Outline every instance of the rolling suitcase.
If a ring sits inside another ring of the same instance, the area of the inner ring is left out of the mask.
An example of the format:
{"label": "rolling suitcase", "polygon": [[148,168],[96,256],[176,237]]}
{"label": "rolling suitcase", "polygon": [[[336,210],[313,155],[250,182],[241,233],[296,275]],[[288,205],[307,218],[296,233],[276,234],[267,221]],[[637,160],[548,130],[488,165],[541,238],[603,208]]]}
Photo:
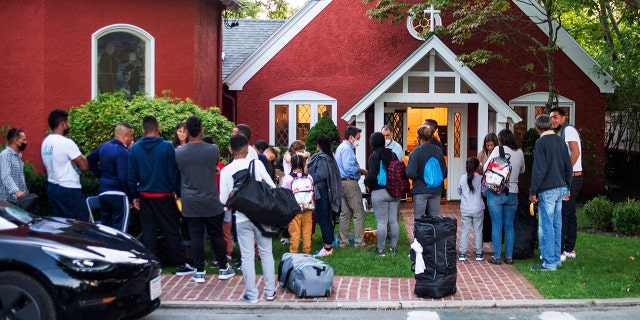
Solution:
{"label": "rolling suitcase", "polygon": [[278,273],[279,285],[287,288],[293,292],[297,297],[329,297],[332,293],[334,272],[332,267],[308,254],[294,253],[287,252],[283,254],[282,259],[278,267]]}
{"label": "rolling suitcase", "polygon": [[[423,216],[415,220],[414,229],[414,237],[422,248],[422,256],[425,266],[424,272],[415,275],[416,282],[414,294],[422,298],[440,298],[446,296],[456,294],[457,271],[456,240],[457,224],[457,220],[452,218],[436,216]],[[412,268],[415,268],[416,256],[416,252],[413,248],[411,251],[411,258],[413,262]]]}

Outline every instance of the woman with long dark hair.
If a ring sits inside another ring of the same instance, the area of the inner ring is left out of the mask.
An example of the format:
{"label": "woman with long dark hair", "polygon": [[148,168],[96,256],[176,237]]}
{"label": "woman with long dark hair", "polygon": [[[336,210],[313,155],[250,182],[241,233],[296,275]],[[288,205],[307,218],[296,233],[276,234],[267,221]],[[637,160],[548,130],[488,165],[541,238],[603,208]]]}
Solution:
{"label": "woman with long dark hair", "polygon": [[320,257],[331,255],[333,253],[334,231],[332,212],[339,212],[340,208],[342,191],[341,178],[337,163],[334,157],[331,145],[331,138],[326,135],[320,135],[317,139],[317,151],[309,160],[307,164],[307,172],[313,177],[314,185],[315,207],[314,213],[321,230],[323,243],[323,248],[318,251],[315,256]]}
{"label": "woman with long dark hair", "polygon": [[186,122],[181,122],[176,125],[173,141],[172,139],[173,148],[177,148],[182,146],[188,143],[188,135],[186,127]]}
{"label": "woman with long dark hair", "polygon": [[[492,243],[494,251],[494,255],[487,262],[498,265],[501,264],[502,231],[504,227],[506,249],[504,260],[505,264],[513,264],[512,256],[515,236],[514,227],[515,214],[518,206],[518,178],[525,170],[524,154],[518,147],[513,134],[509,129],[504,129],[499,132],[498,137],[499,147],[495,147],[488,159],[500,156],[500,147],[504,147],[504,153],[508,155],[512,167],[509,180],[508,189],[499,194],[491,190],[487,190],[487,205],[490,211],[492,228]],[[485,171],[490,161],[486,161],[483,168]]]}
{"label": "woman with long dark hair", "polygon": [[394,253],[398,252],[396,248],[399,235],[398,214],[398,210],[400,198],[391,196],[386,189],[386,171],[392,159],[392,150],[385,148],[385,139],[383,134],[379,132],[375,132],[370,137],[370,144],[374,151],[370,156],[368,160],[368,172],[365,178],[364,182],[371,193],[372,206],[377,225],[377,248],[375,253],[380,256],[385,256],[385,244],[387,237],[387,228],[389,228],[391,242],[389,252]]}

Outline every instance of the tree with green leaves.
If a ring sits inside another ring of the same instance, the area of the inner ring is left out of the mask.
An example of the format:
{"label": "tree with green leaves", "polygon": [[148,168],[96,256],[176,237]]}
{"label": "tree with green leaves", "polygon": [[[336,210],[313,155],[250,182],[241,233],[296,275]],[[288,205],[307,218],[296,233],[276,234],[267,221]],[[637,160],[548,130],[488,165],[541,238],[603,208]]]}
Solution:
{"label": "tree with green leaves", "polygon": [[[479,48],[472,52],[459,55],[458,59],[467,66],[471,67],[495,60],[514,62],[510,57],[494,51],[489,48],[510,44],[520,48],[520,52],[528,54],[531,58],[529,63],[518,65],[519,68],[532,74],[546,78],[546,88],[549,94],[545,108],[549,109],[557,104],[558,97],[554,77],[554,52],[559,50],[557,43],[559,31],[561,27],[561,14],[565,9],[555,0],[512,0],[529,7],[537,14],[531,18],[521,14],[515,14],[512,1],[506,0],[434,0],[422,2],[411,5],[415,1],[403,0],[362,0],[367,3],[377,2],[374,8],[368,10],[369,17],[385,21],[397,22],[403,20],[409,16],[419,19],[429,19],[423,13],[431,4],[454,18],[450,24],[435,31],[451,38],[453,43],[461,45],[473,37],[482,37],[483,47]],[[539,39],[532,30],[532,21],[543,28],[548,36],[546,40]],[[538,87],[538,82],[527,82],[523,84],[523,89],[531,91]],[[426,37],[430,30],[423,30],[423,37]]]}
{"label": "tree with green leaves", "polygon": [[266,17],[270,19],[287,19],[299,8],[290,8],[286,0],[242,0],[241,2],[245,7],[239,10],[226,13],[228,18],[249,18],[256,19],[266,14]]}
{"label": "tree with green leaves", "polygon": [[102,143],[108,141],[112,138],[115,126],[121,122],[129,122],[134,128],[136,137],[142,137],[142,121],[145,116],[152,115],[156,117],[161,127],[161,135],[169,141],[173,138],[176,125],[192,115],[197,115],[202,119],[205,135],[211,135],[215,142],[220,148],[221,152],[228,150],[228,143],[234,124],[221,115],[218,107],[201,108],[188,99],[184,100],[168,96],[169,92],[164,92],[163,97],[150,97],[140,94],[135,95],[130,101],[123,92],[100,94],[97,99],[89,101],[81,106],[74,106],[69,109],[70,123],[71,128],[69,137],[75,141],[83,154],[88,154]]}
{"label": "tree with green leaves", "polygon": [[566,0],[573,4],[572,9],[564,19],[566,28],[590,55],[594,57],[601,67],[597,72],[610,74],[614,78],[618,85],[616,92],[607,96],[608,125],[605,134],[605,147],[610,150],[624,149],[629,155],[640,139],[640,1],[624,0]]}

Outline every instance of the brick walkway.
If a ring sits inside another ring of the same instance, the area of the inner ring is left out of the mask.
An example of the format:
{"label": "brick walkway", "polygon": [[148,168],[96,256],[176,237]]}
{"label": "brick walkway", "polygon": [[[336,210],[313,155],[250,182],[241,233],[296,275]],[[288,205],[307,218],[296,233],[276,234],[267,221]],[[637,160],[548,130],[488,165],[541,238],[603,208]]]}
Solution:
{"label": "brick walkway", "polygon": [[[414,278],[377,278],[346,276],[334,276],[334,292],[330,298],[298,298],[288,290],[278,287],[276,302],[288,304],[293,303],[305,303],[332,302],[357,303],[387,301],[492,301],[542,299],[542,297],[532,285],[512,266],[504,264],[497,266],[484,261],[479,262],[472,259],[462,262],[458,261],[457,294],[440,299],[422,299],[413,294],[415,283]],[[226,281],[219,281],[215,276],[208,276],[206,284],[194,285],[190,277],[179,277],[172,275],[162,275],[163,291],[161,298],[163,302],[189,302],[242,303],[239,299],[243,292],[244,286],[242,276],[238,275]],[[413,211],[411,202],[403,202],[400,208],[411,239],[413,232]],[[441,205],[441,215],[459,219],[459,202],[446,202]],[[484,243],[485,256],[493,251],[490,244]],[[262,276],[258,275],[260,293],[263,287]],[[472,249],[473,232],[469,240]],[[459,240],[460,223],[457,230]]]}

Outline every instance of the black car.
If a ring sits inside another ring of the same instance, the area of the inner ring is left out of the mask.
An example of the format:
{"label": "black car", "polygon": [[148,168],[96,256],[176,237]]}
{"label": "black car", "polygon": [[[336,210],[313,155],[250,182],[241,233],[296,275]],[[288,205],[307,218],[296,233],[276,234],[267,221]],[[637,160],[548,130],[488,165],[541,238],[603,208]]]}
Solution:
{"label": "black car", "polygon": [[0,200],[0,319],[136,319],[153,312],[160,304],[161,285],[160,280],[161,269],[158,259],[138,241],[131,236],[106,226],[68,219],[32,215],[5,201]]}

